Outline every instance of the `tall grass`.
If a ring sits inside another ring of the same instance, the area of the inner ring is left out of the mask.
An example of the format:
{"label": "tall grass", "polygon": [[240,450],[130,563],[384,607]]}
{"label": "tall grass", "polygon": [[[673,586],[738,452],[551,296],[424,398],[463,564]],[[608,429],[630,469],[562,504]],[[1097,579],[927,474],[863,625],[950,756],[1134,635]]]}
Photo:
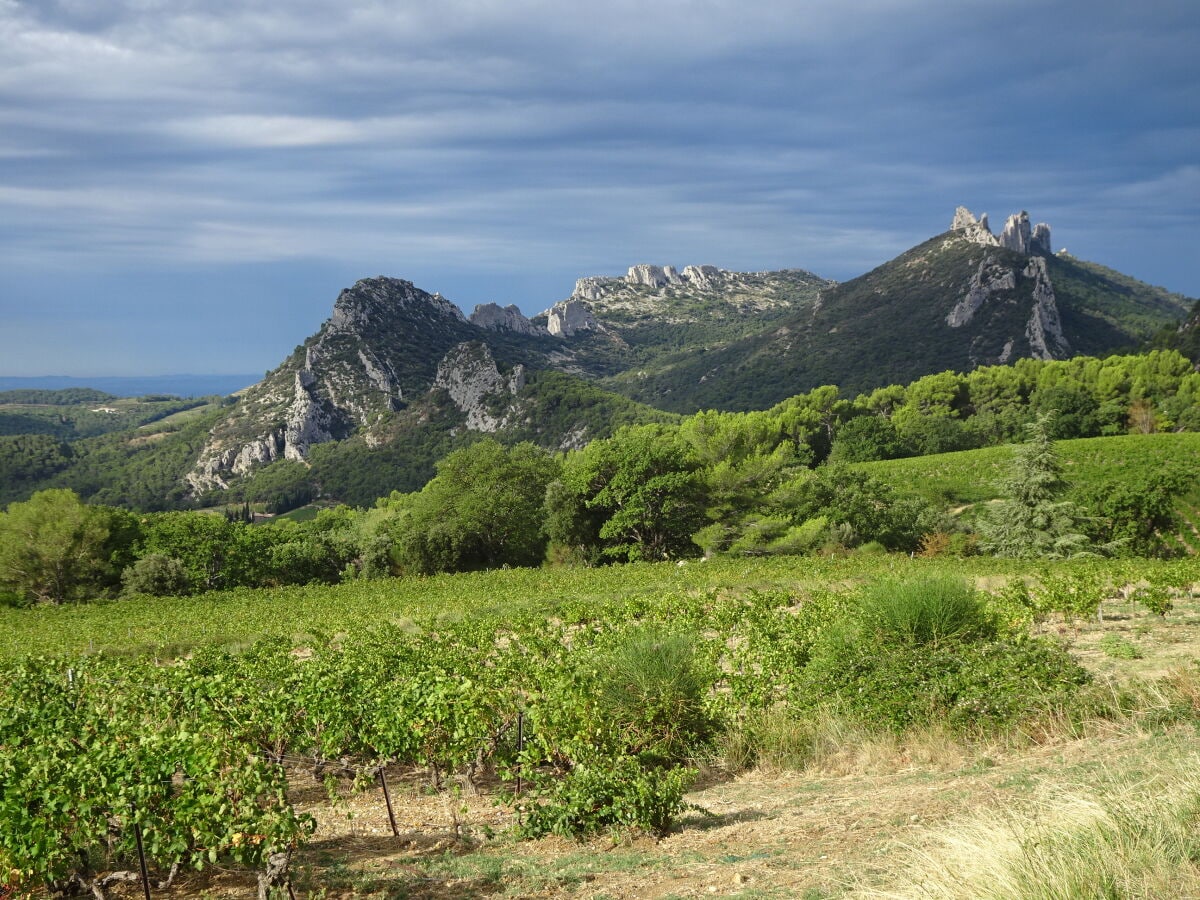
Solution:
{"label": "tall grass", "polygon": [[867,891],[859,896],[950,900],[1068,900],[1083,898],[1169,898],[1200,896],[1200,775],[1172,782],[1157,782],[1115,790],[1099,796],[1082,793],[1062,795],[1014,813],[991,812],[950,826],[936,834],[930,845],[911,856],[900,888],[887,892]]}
{"label": "tall grass", "polygon": [[952,640],[972,640],[993,637],[995,630],[977,593],[963,579],[950,576],[933,576],[916,579],[885,579],[866,584],[859,594],[858,619],[884,644],[895,642],[911,645],[936,644]]}

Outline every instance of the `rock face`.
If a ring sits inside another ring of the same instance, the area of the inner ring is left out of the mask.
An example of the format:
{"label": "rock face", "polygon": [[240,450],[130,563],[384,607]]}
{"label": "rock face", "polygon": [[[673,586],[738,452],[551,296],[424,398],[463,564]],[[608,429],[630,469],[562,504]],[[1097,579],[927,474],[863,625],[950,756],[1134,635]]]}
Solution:
{"label": "rock face", "polygon": [[1025,211],[1009,216],[1001,233],[998,237],[991,233],[986,212],[977,220],[970,210],[963,206],[958,206],[951,223],[951,230],[970,241],[986,246],[1000,246],[1025,256],[1038,255],[1052,255],[1050,226],[1045,223],[1039,223],[1031,227],[1029,217]]}
{"label": "rock face", "polygon": [[608,293],[613,282],[619,280],[600,276],[592,276],[578,279],[571,296],[572,299],[591,300],[598,300]]}
{"label": "rock face", "polygon": [[966,239],[984,246],[994,246],[998,244],[996,237],[992,234],[988,222],[988,214],[984,213],[977,219],[968,208],[959,205],[956,209],[951,225],[951,230],[959,233]]}
{"label": "rock face", "polygon": [[721,275],[722,270],[713,265],[688,265],[683,272],[683,279],[696,286],[703,288],[713,287]]}
{"label": "rock face", "polygon": [[1029,255],[1032,248],[1032,239],[1031,228],[1028,213],[1024,211],[1020,213],[1009,216],[999,238],[999,245],[1022,255]]}
{"label": "rock face", "polygon": [[1026,327],[1026,335],[1034,358],[1046,360],[1064,358],[1071,354],[1071,348],[1064,334],[1053,288],[1048,273],[1045,259],[1039,255],[1031,258],[1028,265],[1022,273],[1025,277],[1035,279],[1033,290],[1034,306]]}
{"label": "rock face", "polygon": [[1045,223],[1037,223],[1033,228],[1031,239],[1031,252],[1038,255],[1047,256],[1053,255],[1051,247],[1051,233],[1050,226]]}
{"label": "rock face", "polygon": [[532,336],[546,334],[547,332],[530,322],[514,304],[502,308],[493,302],[476,306],[469,319],[472,324],[492,331],[508,331]]}
{"label": "rock face", "polygon": [[432,359],[425,370],[409,365],[409,352],[422,355],[431,346],[449,348],[474,331],[457,307],[438,294],[429,294],[400,279],[379,277],[364,279],[339,294],[329,320],[280,367],[247,391],[236,409],[213,430],[192,471],[184,478],[195,493],[226,486],[227,477],[248,474],[253,468],[282,458],[305,462],[311,447],[365,429],[370,444],[370,429],[404,404],[405,391],[420,393],[427,390],[434,376]]}
{"label": "rock face", "polygon": [[630,267],[626,276],[626,282],[631,285],[642,285],[654,287],[658,287],[670,284],[679,284],[682,280],[674,266],[661,267],[645,264],[639,264]]}
{"label": "rock face", "polygon": [[471,430],[493,434],[505,425],[506,417],[495,415],[486,402],[490,398],[499,398],[504,402],[516,396],[525,384],[525,369],[518,364],[507,377],[501,374],[487,345],[477,341],[458,344],[439,363],[433,387],[445,390],[456,407],[466,415],[466,427]]}
{"label": "rock face", "polygon": [[1016,275],[1012,269],[999,263],[994,255],[986,255],[968,284],[966,293],[946,317],[946,324],[953,328],[958,328],[970,323],[977,311],[994,296],[1002,291],[1012,291],[1016,286]]}
{"label": "rock face", "polygon": [[970,210],[964,206],[957,206],[950,228],[955,231],[968,228],[977,224],[977,220]]}
{"label": "rock face", "polygon": [[581,331],[596,330],[598,326],[590,308],[580,300],[572,298],[557,304],[547,312],[547,331],[552,335],[560,337],[569,337]]}

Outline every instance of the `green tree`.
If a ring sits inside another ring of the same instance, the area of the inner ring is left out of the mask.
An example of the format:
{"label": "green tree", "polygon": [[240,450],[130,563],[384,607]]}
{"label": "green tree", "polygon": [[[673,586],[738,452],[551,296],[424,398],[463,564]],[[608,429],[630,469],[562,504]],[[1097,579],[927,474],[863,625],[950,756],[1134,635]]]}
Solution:
{"label": "green tree", "polygon": [[1050,417],[1045,413],[1027,426],[1029,440],[1017,447],[1010,472],[1001,486],[1008,498],[985,512],[979,521],[982,549],[1000,556],[1019,558],[1061,558],[1090,554],[1098,551],[1083,531],[1085,516],[1075,503],[1058,499],[1067,487],[1062,475],[1062,467],[1050,436]]}
{"label": "green tree", "polygon": [[621,427],[612,438],[593,442],[565,460],[561,478],[562,486],[551,493],[547,510],[551,541],[565,545],[587,537],[596,522],[595,539],[605,557],[628,560],[651,560],[696,555],[690,536],[704,523],[706,493],[700,462],[692,446],[681,436],[678,428],[655,425]]}
{"label": "green tree", "polygon": [[554,458],[528,442],[508,448],[489,438],[452,453],[437,464],[437,475],[411,500],[406,514],[400,516],[395,527],[395,556],[402,569],[425,573],[487,569],[505,565],[538,566],[545,554],[546,539],[542,526],[543,504],[548,486],[558,473],[559,465]]}
{"label": "green tree", "polygon": [[908,455],[907,448],[891,421],[880,416],[869,415],[855,418],[845,423],[836,434],[830,457],[831,461],[849,463],[891,459]]}
{"label": "green tree", "polygon": [[85,506],[72,490],[52,489],[35,493],[29,501],[11,504],[6,512],[0,514],[0,584],[30,601],[60,604],[94,595],[109,574],[107,544],[110,532],[104,511]]}

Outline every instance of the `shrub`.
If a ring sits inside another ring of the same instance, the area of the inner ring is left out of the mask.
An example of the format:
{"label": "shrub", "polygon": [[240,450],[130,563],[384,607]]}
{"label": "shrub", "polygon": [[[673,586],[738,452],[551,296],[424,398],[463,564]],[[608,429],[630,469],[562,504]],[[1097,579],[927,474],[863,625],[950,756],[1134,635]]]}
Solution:
{"label": "shrub", "polygon": [[912,581],[885,580],[866,586],[844,617],[821,633],[800,676],[799,700],[811,711],[830,705],[870,727],[896,732],[940,722],[955,731],[977,733],[1013,722],[1036,709],[1057,706],[1089,678],[1062,648],[1048,641],[1023,637],[997,638],[997,629],[976,592],[958,578],[928,578]]}
{"label": "shrub", "polygon": [[177,596],[189,593],[189,581],[187,569],[179,559],[158,553],[151,553],[139,559],[132,565],[125,568],[121,577],[124,595],[140,594],[154,596]]}
{"label": "shrub", "polygon": [[527,808],[526,817],[518,832],[523,837],[540,837],[550,834],[578,838],[610,829],[642,829],[658,835],[665,834],[687,806],[682,797],[695,774],[693,770],[678,767],[664,770],[643,767],[635,758],[625,756],[578,765],[564,777],[534,788],[529,795],[534,802]]}
{"label": "shrub", "polygon": [[598,711],[625,743],[624,750],[650,762],[674,762],[685,758],[694,746],[710,738],[716,726],[705,707],[704,700],[716,676],[697,655],[695,637],[647,625],[617,635],[615,644],[600,656],[601,675],[595,691]]}
{"label": "shrub", "polygon": [[866,725],[895,733],[940,722],[955,732],[974,734],[996,730],[1040,709],[1053,709],[1067,702],[1078,687],[1089,682],[1089,676],[1062,648],[1045,640],[1025,639],[938,646],[908,645],[886,649],[878,645],[858,643],[844,644],[834,652],[816,653],[805,674],[811,696],[831,702]]}
{"label": "shrub", "polygon": [[909,645],[942,643],[947,641],[980,639],[994,636],[995,630],[976,591],[960,579],[949,577],[929,577],[913,581],[889,579],[868,584],[860,594],[856,617],[861,625],[875,633],[876,639],[882,643],[895,642]]}
{"label": "shrub", "polygon": [[1142,653],[1134,644],[1118,635],[1111,633],[1104,635],[1100,642],[1100,648],[1108,657],[1129,660],[1142,658]]}

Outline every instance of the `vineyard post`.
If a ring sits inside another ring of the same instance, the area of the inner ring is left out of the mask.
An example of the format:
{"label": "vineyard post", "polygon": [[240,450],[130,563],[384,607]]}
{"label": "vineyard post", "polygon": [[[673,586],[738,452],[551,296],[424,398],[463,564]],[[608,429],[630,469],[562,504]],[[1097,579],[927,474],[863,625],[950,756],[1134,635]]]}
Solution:
{"label": "vineyard post", "polygon": [[142,833],[140,825],[137,821],[135,804],[130,802],[130,810],[139,861],[140,871],[145,900],[152,900],[151,896],[148,870],[145,856]]}
{"label": "vineyard post", "polygon": [[523,786],[522,781],[521,756],[524,748],[524,715],[523,710],[519,710],[517,720],[517,760],[516,783],[516,793],[518,797],[522,794],[522,790]]}
{"label": "vineyard post", "polygon": [[385,766],[381,765],[378,772],[380,781],[382,786],[390,825],[393,836],[399,837],[398,829],[394,814],[392,802],[385,772]]}

